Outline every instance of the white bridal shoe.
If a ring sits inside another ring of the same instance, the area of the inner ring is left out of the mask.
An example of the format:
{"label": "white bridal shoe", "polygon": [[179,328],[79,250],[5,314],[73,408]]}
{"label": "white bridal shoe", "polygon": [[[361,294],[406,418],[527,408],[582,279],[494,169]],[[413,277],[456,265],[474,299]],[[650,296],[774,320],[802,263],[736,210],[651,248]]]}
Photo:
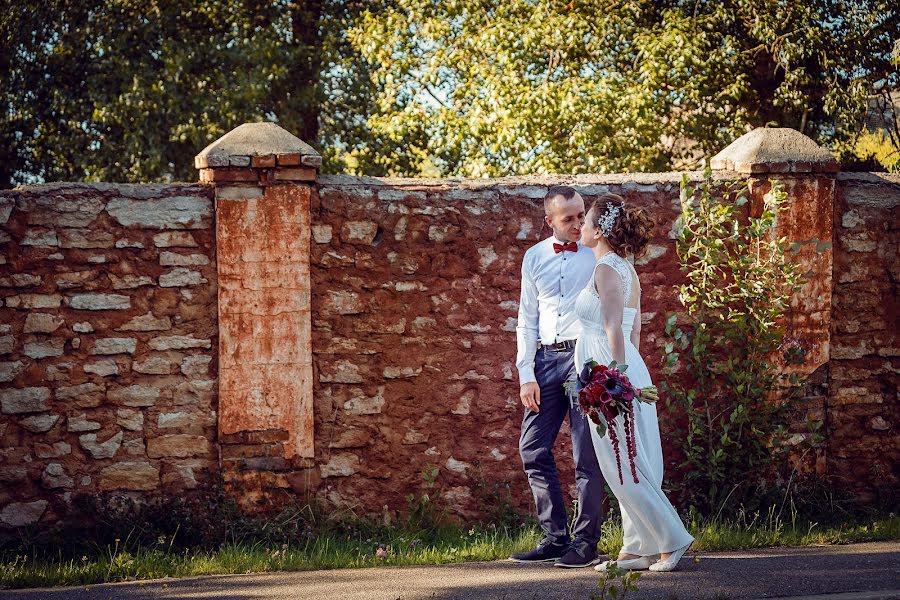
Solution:
{"label": "white bridal shoe", "polygon": [[612,561],[605,561],[594,567],[595,570],[599,572],[607,572],[608,565],[615,564],[620,568],[626,570],[646,570],[652,566],[649,558],[643,556],[638,558]]}
{"label": "white bridal shoe", "polygon": [[660,572],[668,572],[676,569],[680,560],[694,542],[692,542],[677,550],[673,551],[665,561],[661,560],[649,566],[649,571]]}

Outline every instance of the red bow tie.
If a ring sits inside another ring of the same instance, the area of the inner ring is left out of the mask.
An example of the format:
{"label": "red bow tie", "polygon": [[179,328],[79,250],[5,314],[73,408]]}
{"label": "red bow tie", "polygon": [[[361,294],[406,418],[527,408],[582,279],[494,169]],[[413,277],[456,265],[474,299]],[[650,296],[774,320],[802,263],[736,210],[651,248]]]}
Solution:
{"label": "red bow tie", "polygon": [[576,242],[567,242],[569,243],[561,244],[553,243],[554,252],[558,254],[564,251],[578,252],[578,247]]}

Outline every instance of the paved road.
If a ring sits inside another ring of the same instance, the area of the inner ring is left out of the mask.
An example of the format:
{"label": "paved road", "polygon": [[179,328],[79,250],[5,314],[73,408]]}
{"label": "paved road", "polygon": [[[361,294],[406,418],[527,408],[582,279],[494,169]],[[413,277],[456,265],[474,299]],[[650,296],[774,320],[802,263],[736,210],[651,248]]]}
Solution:
{"label": "paved road", "polygon": [[[597,574],[591,569],[565,570],[546,565],[524,565],[503,561],[427,567],[398,567],[203,577],[48,589],[0,592],[2,600],[159,600],[192,599],[248,600],[255,599],[288,600],[428,600],[496,600],[565,600],[588,599],[597,589]],[[817,600],[879,600],[900,598],[900,542],[699,554],[699,561],[683,559],[681,571],[670,573],[646,573],[638,582],[639,593],[628,598],[675,600],[696,599],[736,600],[823,595]]]}

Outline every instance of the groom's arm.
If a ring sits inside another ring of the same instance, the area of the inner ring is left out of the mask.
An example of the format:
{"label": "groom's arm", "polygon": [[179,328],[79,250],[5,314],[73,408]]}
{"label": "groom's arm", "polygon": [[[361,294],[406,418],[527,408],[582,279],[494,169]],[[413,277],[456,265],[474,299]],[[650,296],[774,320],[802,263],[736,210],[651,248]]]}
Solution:
{"label": "groom's arm", "polygon": [[517,354],[516,365],[519,375],[520,385],[536,383],[536,378],[534,373],[535,365],[535,357],[539,338],[538,319],[538,292],[535,284],[530,275],[527,261],[523,260],[520,297],[516,331],[517,335]]}

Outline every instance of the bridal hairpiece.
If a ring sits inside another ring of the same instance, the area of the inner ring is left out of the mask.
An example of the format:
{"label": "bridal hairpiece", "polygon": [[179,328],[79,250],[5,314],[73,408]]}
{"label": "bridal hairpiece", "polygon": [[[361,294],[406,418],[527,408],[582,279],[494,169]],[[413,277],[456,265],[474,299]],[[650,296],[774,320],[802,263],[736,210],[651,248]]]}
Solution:
{"label": "bridal hairpiece", "polygon": [[598,219],[598,226],[604,237],[609,237],[613,226],[621,210],[624,205],[622,204],[617,205],[607,201],[606,207],[606,211],[604,215]]}

